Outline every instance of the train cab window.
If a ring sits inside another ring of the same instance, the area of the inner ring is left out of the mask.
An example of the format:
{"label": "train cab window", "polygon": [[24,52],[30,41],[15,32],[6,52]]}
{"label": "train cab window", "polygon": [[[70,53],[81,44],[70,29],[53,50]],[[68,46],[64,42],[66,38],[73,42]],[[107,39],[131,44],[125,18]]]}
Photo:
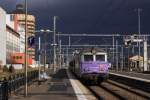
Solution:
{"label": "train cab window", "polygon": [[84,61],[93,61],[93,55],[84,55]]}
{"label": "train cab window", "polygon": [[105,55],[96,55],[96,61],[105,61]]}

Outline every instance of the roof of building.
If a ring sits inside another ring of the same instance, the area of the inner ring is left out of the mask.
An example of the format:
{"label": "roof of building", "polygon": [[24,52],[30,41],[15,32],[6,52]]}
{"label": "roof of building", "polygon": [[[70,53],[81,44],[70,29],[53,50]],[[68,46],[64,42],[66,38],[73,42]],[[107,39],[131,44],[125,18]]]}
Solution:
{"label": "roof of building", "polygon": [[[12,14],[25,14],[25,9],[23,4],[17,4],[16,7],[17,8],[10,13]],[[28,11],[28,15],[32,15],[29,13]]]}
{"label": "roof of building", "polygon": [[11,26],[6,25],[6,30],[10,31],[15,35],[19,37],[20,37],[20,34],[10,27]]}
{"label": "roof of building", "polygon": [[25,13],[24,10],[24,6],[21,4],[17,4],[16,7],[17,8],[13,11],[11,12],[14,14],[24,14]]}
{"label": "roof of building", "polygon": [[141,56],[136,55],[131,57],[128,59],[131,61],[143,61],[143,57]]}

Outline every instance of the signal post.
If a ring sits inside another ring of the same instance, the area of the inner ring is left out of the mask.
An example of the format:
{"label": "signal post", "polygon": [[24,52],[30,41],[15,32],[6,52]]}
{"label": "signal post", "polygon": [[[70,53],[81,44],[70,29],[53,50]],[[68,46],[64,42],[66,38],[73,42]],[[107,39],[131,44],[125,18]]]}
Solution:
{"label": "signal post", "polygon": [[143,42],[144,48],[144,57],[143,64],[144,62],[143,67],[143,71],[148,71],[148,66],[147,62],[148,64],[147,53],[147,40],[146,36],[134,35],[133,36],[129,36],[124,38],[125,44],[127,46],[128,46],[135,42],[139,42],[137,43]]}

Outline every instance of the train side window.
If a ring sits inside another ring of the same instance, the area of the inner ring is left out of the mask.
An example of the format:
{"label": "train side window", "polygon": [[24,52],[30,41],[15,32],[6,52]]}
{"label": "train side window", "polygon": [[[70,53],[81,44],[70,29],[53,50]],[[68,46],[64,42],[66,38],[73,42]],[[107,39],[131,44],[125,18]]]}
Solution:
{"label": "train side window", "polygon": [[93,61],[93,55],[84,55],[84,61]]}
{"label": "train side window", "polygon": [[105,61],[105,55],[96,55],[96,61]]}

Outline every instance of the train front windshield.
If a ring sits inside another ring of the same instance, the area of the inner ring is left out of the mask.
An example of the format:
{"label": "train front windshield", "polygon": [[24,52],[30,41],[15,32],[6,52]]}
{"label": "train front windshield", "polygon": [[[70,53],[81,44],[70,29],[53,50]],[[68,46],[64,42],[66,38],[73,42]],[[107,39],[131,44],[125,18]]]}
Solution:
{"label": "train front windshield", "polygon": [[81,57],[83,57],[82,60],[83,61],[87,61],[85,62],[90,61],[98,61],[107,62],[107,55],[105,54],[93,54],[95,55],[89,54],[85,54]]}
{"label": "train front windshield", "polygon": [[84,61],[93,61],[93,55],[84,55]]}
{"label": "train front windshield", "polygon": [[96,61],[105,61],[105,55],[96,55]]}

